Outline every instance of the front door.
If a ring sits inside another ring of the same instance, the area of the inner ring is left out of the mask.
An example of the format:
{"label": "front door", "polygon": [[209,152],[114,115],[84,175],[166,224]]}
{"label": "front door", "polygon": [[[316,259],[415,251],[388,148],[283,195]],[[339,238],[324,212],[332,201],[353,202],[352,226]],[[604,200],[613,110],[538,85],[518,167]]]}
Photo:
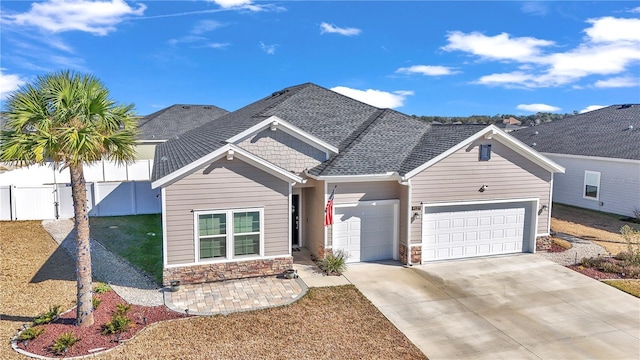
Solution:
{"label": "front door", "polygon": [[298,248],[301,246],[300,239],[300,195],[294,193],[292,196],[291,220],[292,219],[291,223],[292,229],[291,227],[292,248]]}

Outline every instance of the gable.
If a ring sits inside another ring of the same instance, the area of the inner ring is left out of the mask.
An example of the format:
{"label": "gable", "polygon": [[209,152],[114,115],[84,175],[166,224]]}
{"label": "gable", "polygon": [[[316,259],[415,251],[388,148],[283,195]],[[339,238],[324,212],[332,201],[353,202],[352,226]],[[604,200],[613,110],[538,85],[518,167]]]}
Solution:
{"label": "gable", "polygon": [[236,145],[284,169],[298,174],[307,169],[313,168],[326,160],[327,156],[326,152],[319,149],[281,130],[275,130],[265,129],[253,135],[238,143]]}

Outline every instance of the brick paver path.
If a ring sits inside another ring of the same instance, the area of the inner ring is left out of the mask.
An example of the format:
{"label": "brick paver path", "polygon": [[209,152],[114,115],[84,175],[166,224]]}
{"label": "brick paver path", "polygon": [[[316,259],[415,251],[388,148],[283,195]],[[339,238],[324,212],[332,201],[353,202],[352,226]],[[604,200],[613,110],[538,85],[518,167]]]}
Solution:
{"label": "brick paver path", "polygon": [[175,311],[184,312],[187,308],[189,314],[206,315],[244,311],[283,305],[293,302],[306,293],[306,287],[299,279],[285,279],[274,277],[270,277],[243,279],[192,285],[181,285],[180,290],[176,292],[165,292],[165,305]]}

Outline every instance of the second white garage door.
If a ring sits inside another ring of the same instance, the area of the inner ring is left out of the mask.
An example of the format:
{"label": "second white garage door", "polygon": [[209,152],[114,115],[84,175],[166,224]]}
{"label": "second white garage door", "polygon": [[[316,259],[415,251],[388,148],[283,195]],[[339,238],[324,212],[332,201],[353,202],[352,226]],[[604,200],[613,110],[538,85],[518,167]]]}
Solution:
{"label": "second white garage door", "polygon": [[449,211],[431,212],[425,211],[422,230],[423,237],[422,246],[422,261],[426,261],[512,253],[523,252],[525,213],[525,207],[514,207],[512,208],[502,208],[464,211]]}
{"label": "second white garage door", "polygon": [[378,204],[359,204],[358,206],[338,207],[334,208],[334,218],[332,248],[345,250],[349,255],[347,262],[371,261],[389,259],[394,258],[394,241],[397,233],[396,214],[397,204]]}

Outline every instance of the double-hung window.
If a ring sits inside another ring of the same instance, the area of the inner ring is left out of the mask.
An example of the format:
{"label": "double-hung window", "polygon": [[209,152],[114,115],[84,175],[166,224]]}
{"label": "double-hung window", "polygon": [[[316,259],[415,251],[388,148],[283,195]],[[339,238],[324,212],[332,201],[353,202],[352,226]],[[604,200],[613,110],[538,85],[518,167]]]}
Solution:
{"label": "double-hung window", "polygon": [[599,198],[600,176],[600,172],[586,170],[584,178],[584,190],[583,197],[587,199],[591,199],[598,200]]}
{"label": "double-hung window", "polygon": [[195,219],[197,231],[196,240],[198,252],[198,261],[205,261],[229,259],[244,257],[260,256],[262,252],[261,247],[263,232],[262,228],[263,218],[263,209],[242,209],[240,210],[200,211],[195,213]]}

